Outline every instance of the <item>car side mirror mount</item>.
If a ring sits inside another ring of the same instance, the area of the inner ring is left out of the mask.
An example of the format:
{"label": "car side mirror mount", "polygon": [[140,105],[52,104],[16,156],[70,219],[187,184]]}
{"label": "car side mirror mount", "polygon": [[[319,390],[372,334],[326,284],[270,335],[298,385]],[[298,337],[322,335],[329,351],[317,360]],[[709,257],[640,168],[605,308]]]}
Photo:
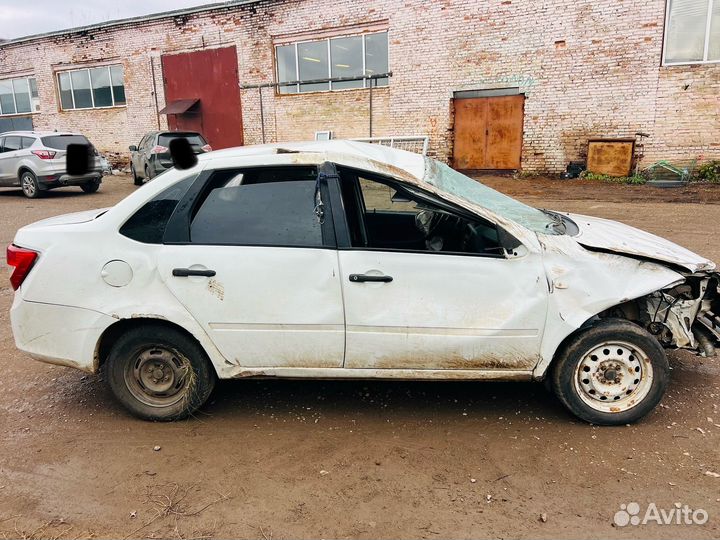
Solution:
{"label": "car side mirror mount", "polygon": [[137,151],[137,149],[138,149],[136,145],[130,145],[129,148],[130,151]]}
{"label": "car side mirror mount", "polygon": [[497,229],[499,245],[509,254],[513,255],[515,252],[518,256],[527,252],[527,250],[519,240],[499,226]]}

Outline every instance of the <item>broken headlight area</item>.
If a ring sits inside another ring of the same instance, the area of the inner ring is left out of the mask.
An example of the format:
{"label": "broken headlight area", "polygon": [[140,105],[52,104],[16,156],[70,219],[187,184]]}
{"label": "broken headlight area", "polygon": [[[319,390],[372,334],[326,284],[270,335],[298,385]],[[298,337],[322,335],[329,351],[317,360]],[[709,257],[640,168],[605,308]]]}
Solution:
{"label": "broken headlight area", "polygon": [[681,348],[695,350],[702,357],[712,357],[716,355],[716,346],[720,346],[720,274],[695,274],[687,276],[684,282],[669,288],[657,291],[633,301],[627,302],[603,313],[600,317],[622,317],[633,321],[647,329],[665,348]]}

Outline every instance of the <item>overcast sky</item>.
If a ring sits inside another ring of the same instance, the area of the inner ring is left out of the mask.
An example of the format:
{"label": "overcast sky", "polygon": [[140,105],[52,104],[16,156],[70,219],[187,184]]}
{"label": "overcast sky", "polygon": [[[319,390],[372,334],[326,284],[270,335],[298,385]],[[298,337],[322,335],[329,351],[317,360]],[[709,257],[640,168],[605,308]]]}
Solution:
{"label": "overcast sky", "polygon": [[98,0],[32,0],[25,2],[14,0],[0,0],[0,39],[11,39],[29,35],[65,29],[118,19],[167,11],[205,4],[216,3],[221,0],[122,0],[118,1]]}

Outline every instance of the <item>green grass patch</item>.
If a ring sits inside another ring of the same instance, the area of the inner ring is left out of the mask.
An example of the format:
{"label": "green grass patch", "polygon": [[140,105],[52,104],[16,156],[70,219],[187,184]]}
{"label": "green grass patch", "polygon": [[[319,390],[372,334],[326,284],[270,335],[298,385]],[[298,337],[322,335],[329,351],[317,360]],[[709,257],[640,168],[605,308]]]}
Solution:
{"label": "green grass patch", "polygon": [[618,177],[601,174],[596,174],[589,171],[583,171],[579,177],[587,180],[600,181],[616,184],[635,185],[642,185],[647,183],[647,178],[639,174],[626,177]]}

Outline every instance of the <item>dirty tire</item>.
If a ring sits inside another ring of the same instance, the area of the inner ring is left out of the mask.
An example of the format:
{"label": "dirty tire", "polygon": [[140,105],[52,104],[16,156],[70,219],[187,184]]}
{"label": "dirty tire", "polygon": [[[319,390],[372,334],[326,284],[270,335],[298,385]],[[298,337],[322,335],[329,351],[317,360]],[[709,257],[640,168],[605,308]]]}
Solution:
{"label": "dirty tire", "polygon": [[82,191],[89,194],[97,192],[100,186],[100,182],[96,181],[92,181],[85,184],[82,184],[81,187]]}
{"label": "dirty tire", "polygon": [[139,186],[143,184],[143,180],[137,176],[137,174],[135,168],[133,164],[131,164],[131,173],[133,180],[134,185]]}
{"label": "dirty tire", "polygon": [[647,414],[660,402],[669,380],[669,366],[664,350],[655,338],[636,324],[621,319],[601,320],[582,329],[562,347],[556,356],[551,375],[553,389],[560,401],[576,416],[590,423],[601,425],[620,425],[635,422]]}
{"label": "dirty tire", "polygon": [[216,374],[204,350],[193,339],[179,331],[162,326],[151,324],[129,330],[117,339],[108,356],[105,367],[107,380],[114,395],[133,415],[143,419],[157,421],[170,421],[186,418],[206,402],[215,385]]}
{"label": "dirty tire", "polygon": [[37,178],[31,171],[25,170],[20,176],[20,183],[23,194],[28,198],[33,199],[42,197],[43,193],[40,188]]}

